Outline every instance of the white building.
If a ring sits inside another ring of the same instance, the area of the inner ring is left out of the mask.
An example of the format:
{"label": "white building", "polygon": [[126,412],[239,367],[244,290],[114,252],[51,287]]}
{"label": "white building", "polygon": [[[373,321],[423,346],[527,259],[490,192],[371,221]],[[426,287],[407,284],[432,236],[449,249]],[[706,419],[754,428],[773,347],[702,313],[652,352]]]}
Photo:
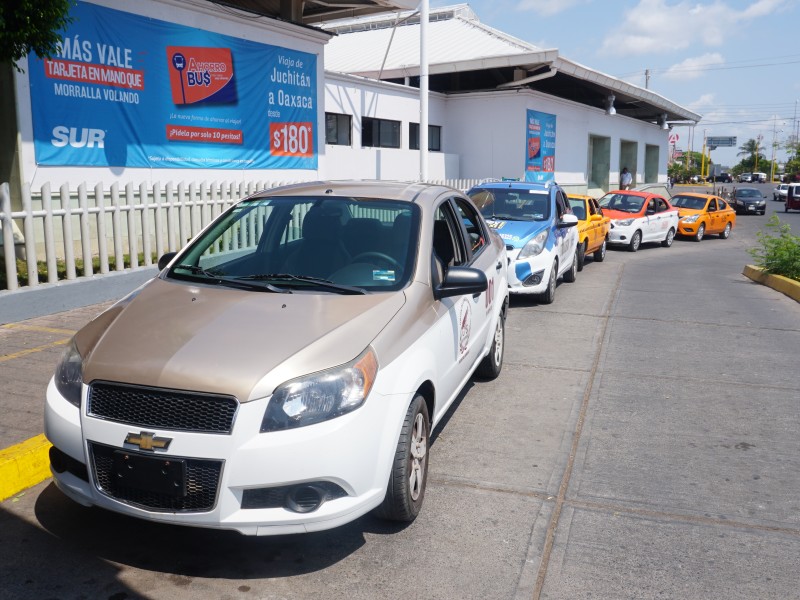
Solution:
{"label": "white building", "polygon": [[[358,178],[417,180],[420,175],[419,136],[420,16],[414,0],[357,0],[324,2],[231,0],[222,5],[204,0],[79,1],[83,17],[69,27],[63,53],[52,62],[33,58],[22,65],[26,72],[14,74],[15,110],[16,154],[0,156],[0,179],[56,188],[64,183],[140,183],[220,180],[236,182]],[[449,181],[492,177],[525,178],[534,157],[549,156],[550,176],[569,189],[597,194],[617,185],[620,170],[627,166],[638,184],[666,182],[669,124],[697,122],[701,117],[659,95],[567,60],[555,49],[542,49],[483,25],[466,3],[430,11],[429,34],[425,45],[430,73],[428,179]],[[196,58],[199,71],[221,80],[217,90],[197,100],[187,96],[186,77]],[[549,124],[551,139],[530,140],[531,115]]]}

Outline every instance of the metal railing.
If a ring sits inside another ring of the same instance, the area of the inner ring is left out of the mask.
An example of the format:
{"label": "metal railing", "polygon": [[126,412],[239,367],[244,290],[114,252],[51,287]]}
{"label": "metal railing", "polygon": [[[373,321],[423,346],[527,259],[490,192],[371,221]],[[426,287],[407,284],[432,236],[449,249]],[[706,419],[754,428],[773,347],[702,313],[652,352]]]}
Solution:
{"label": "metal railing", "polygon": [[[79,279],[79,267],[81,278],[153,266],[153,256],[158,257],[167,252],[177,251],[218,215],[241,198],[259,191],[295,182],[201,183],[169,183],[163,185],[159,183],[129,183],[122,188],[117,182],[109,186],[83,183],[74,188],[65,183],[55,193],[47,183],[35,192],[27,184],[22,187],[22,210],[12,212],[10,191],[8,183],[0,184],[0,220],[7,291],[20,289],[17,264],[18,256],[25,264],[28,288],[39,286],[40,256],[46,271],[47,285],[59,282],[58,262],[62,260],[65,280]],[[434,182],[465,190],[480,181],[471,179]],[[21,224],[22,242],[14,242],[15,221]],[[99,258],[97,270],[92,262]]]}

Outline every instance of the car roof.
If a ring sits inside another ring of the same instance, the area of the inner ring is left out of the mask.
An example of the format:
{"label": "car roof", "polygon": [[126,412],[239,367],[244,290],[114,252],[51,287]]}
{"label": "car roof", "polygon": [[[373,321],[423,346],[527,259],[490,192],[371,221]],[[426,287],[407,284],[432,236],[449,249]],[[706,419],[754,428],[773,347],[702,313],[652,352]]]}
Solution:
{"label": "car roof", "polygon": [[705,199],[714,198],[718,198],[720,197],[713,194],[708,194],[696,192],[680,192],[675,196],[685,196],[696,197]]}
{"label": "car roof", "polygon": [[463,194],[458,190],[444,185],[414,182],[367,180],[338,180],[336,181],[314,181],[267,189],[253,194],[248,198],[264,198],[272,196],[320,196],[354,198],[373,198],[405,201],[418,203],[432,200],[438,197],[443,193],[454,193]]}
{"label": "car roof", "polygon": [[636,196],[644,198],[654,197],[664,198],[658,194],[651,192],[642,191],[634,190],[610,190],[607,194],[618,194]]}
{"label": "car roof", "polygon": [[568,199],[574,199],[589,200],[593,198],[592,196],[577,194],[569,194],[567,195]]}
{"label": "car roof", "polygon": [[519,189],[539,191],[545,192],[552,188],[555,184],[550,182],[544,183],[512,181],[487,181],[476,184],[471,188],[500,189]]}

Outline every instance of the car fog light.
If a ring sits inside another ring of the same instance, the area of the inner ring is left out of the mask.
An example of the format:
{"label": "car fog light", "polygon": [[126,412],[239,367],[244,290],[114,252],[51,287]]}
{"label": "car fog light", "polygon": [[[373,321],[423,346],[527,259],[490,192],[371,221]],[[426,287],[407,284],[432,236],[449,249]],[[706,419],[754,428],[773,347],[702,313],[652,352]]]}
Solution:
{"label": "car fog light", "polygon": [[523,285],[526,286],[531,286],[540,284],[543,278],[544,270],[539,271],[532,274],[524,280]]}

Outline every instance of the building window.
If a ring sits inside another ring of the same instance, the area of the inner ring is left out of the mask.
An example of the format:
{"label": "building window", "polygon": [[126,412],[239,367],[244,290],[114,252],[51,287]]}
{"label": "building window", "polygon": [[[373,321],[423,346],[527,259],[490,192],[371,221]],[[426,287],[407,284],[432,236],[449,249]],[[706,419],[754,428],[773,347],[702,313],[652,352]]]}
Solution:
{"label": "building window", "polygon": [[362,147],[375,147],[400,148],[400,122],[391,120],[362,117],[362,139],[361,143]]}
{"label": "building window", "polygon": [[326,125],[326,144],[336,145],[351,146],[351,116],[345,114],[325,113]]}
{"label": "building window", "polygon": [[[441,126],[433,125],[428,125],[428,151],[441,151]],[[409,149],[419,149],[419,124],[411,122],[409,125]]]}

